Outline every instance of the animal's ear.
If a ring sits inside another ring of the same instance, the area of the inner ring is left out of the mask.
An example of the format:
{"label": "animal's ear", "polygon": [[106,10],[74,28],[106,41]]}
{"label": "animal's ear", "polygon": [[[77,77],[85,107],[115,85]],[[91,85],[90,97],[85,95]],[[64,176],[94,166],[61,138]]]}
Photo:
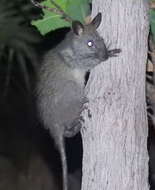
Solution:
{"label": "animal's ear", "polygon": [[77,35],[81,35],[83,33],[84,29],[84,27],[82,23],[78,21],[73,21],[72,24],[72,28],[73,32]]}
{"label": "animal's ear", "polygon": [[93,20],[92,20],[91,24],[95,26],[96,30],[98,28],[101,22],[102,18],[102,14],[100,13],[99,12]]}

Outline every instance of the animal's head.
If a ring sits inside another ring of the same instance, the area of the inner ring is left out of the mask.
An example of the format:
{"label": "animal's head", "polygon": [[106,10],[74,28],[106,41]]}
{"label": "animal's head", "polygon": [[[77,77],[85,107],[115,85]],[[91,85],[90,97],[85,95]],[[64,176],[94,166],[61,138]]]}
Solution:
{"label": "animal's head", "polygon": [[72,44],[73,42],[72,46],[73,50],[76,55],[79,66],[80,67],[85,67],[89,69],[93,68],[95,66],[101,62],[106,60],[110,57],[117,56],[117,53],[120,53],[120,49],[118,49],[108,50],[104,42],[103,38],[101,38],[97,31],[97,29],[99,26],[101,22],[101,13],[98,13],[96,17],[92,20],[90,24],[86,25],[84,25],[78,21],[74,21],[72,24],[73,37]]}

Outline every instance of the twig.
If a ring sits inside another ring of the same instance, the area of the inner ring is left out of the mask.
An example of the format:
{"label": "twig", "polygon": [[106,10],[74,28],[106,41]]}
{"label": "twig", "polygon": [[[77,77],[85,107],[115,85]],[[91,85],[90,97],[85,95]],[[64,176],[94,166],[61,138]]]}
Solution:
{"label": "twig", "polygon": [[72,21],[73,21],[71,17],[64,12],[59,5],[58,5],[52,0],[51,1],[51,2],[55,7],[56,8],[51,8],[41,4],[41,3],[38,2],[34,0],[31,0],[31,1],[35,6],[39,8],[48,10],[49,11],[57,14],[61,16],[62,16],[63,19],[70,23],[72,23]]}
{"label": "twig", "polygon": [[153,1],[149,3],[149,8],[151,9],[155,9],[155,2]]}
{"label": "twig", "polygon": [[63,18],[67,18],[69,22],[73,23],[71,22],[73,21],[71,17],[65,13],[61,7],[52,0],[50,0],[53,5],[57,8],[58,11],[59,9],[59,12],[62,16]]}

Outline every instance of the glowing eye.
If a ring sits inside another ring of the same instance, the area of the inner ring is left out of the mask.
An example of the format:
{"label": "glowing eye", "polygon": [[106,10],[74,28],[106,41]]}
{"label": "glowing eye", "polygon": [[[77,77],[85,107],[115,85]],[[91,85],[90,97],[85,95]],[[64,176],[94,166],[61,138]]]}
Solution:
{"label": "glowing eye", "polygon": [[90,47],[94,46],[93,45],[93,42],[91,41],[90,41],[86,44]]}

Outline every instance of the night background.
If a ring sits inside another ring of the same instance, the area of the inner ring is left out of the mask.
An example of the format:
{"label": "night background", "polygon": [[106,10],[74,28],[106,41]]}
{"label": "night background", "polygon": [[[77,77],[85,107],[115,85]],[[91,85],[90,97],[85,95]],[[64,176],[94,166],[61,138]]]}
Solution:
{"label": "night background", "polygon": [[[0,0],[0,190],[16,190],[20,189],[28,190],[33,189],[41,190],[62,189],[61,165],[60,156],[49,134],[48,130],[45,130],[43,125],[38,117],[36,106],[35,88],[36,82],[36,70],[40,67],[44,54],[50,49],[60,42],[65,36],[69,29],[60,29],[49,33],[44,36],[41,36],[37,29],[30,24],[31,20],[40,18],[41,10],[32,5],[29,0],[6,0],[8,1]],[[66,140],[66,145],[68,164],[70,176],[70,189],[79,190],[81,173],[82,153],[82,145],[80,133],[73,138]],[[148,148],[150,153],[150,180],[152,190],[155,189],[155,133],[150,123],[150,128]]]}
{"label": "night background", "polygon": [[[53,47],[63,39],[68,29],[62,29],[49,33],[45,36],[41,36],[35,27],[30,24],[31,20],[39,18],[41,13],[40,9],[36,8],[27,0],[10,0],[6,1],[0,0],[0,109],[0,186],[0,190],[19,189],[40,189],[44,190],[57,189],[62,189],[61,184],[61,163],[59,154],[47,130],[45,130],[37,115],[35,94],[36,72],[40,65],[43,57],[46,52]],[[78,185],[79,185],[81,173],[82,147],[80,135],[79,134],[75,137],[67,140],[66,146],[71,185],[74,184],[75,188],[79,189]]]}

